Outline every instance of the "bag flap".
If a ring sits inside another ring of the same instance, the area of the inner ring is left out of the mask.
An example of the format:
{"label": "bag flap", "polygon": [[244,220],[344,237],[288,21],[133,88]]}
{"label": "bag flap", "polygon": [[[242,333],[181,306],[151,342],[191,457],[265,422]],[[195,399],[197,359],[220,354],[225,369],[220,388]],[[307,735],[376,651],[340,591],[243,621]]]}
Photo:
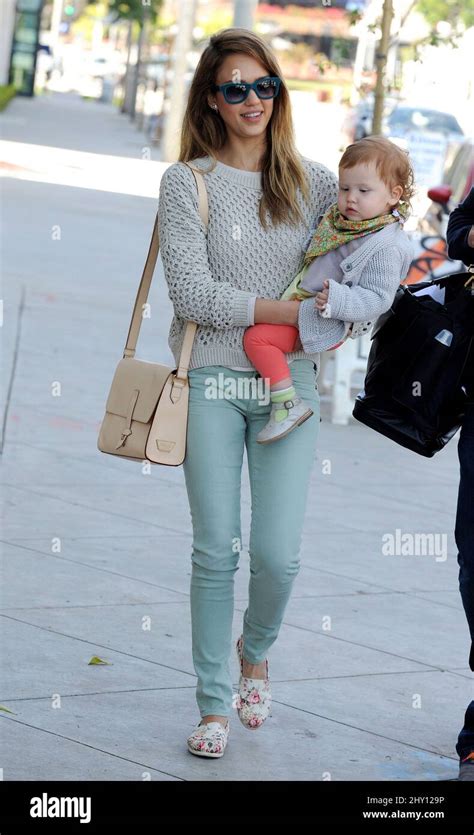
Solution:
{"label": "bag flap", "polygon": [[173,372],[166,366],[129,357],[120,359],[116,369],[106,404],[106,411],[123,417],[127,415],[134,390],[138,389],[139,393],[137,401],[133,410],[133,419],[146,423],[150,421],[166,381]]}

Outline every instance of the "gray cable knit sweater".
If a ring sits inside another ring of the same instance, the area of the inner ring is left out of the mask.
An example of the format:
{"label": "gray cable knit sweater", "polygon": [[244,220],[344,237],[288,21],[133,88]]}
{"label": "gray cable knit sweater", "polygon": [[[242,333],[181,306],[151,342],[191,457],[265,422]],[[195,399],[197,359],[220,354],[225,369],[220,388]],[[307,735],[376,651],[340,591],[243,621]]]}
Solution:
{"label": "gray cable knit sweater", "polygon": [[[253,311],[256,298],[279,299],[293,277],[302,267],[304,254],[312,234],[326,210],[337,198],[337,178],[325,166],[303,157],[302,161],[309,182],[310,196],[308,205],[299,192],[298,199],[306,222],[295,226],[281,224],[263,229],[258,216],[258,204],[261,193],[261,173],[242,170],[218,162],[214,171],[204,175],[209,200],[209,222],[207,235],[199,215],[196,185],[192,171],[183,163],[174,163],[164,171],[160,183],[158,213],[160,251],[174,315],[169,332],[168,343],[177,365],[187,319],[198,323],[189,369],[209,365],[215,365],[252,370],[252,365],[243,348],[242,340],[245,328],[254,323]],[[319,367],[319,352],[297,351],[286,355],[289,362],[298,358],[309,358]],[[328,319],[318,326],[328,330],[327,348],[334,344]],[[209,167],[209,156],[191,161],[194,167]]]}
{"label": "gray cable knit sweater", "polygon": [[328,312],[331,318],[325,318],[315,307],[313,297],[301,302],[298,317],[298,326],[301,343],[307,352],[328,350],[327,342],[330,328],[333,345],[342,340],[346,334],[350,323],[354,323],[351,336],[356,337],[367,331],[379,316],[389,309],[401,281],[407,276],[414,253],[413,245],[399,223],[394,223],[363,238],[360,246],[340,263],[341,281],[329,280]]}

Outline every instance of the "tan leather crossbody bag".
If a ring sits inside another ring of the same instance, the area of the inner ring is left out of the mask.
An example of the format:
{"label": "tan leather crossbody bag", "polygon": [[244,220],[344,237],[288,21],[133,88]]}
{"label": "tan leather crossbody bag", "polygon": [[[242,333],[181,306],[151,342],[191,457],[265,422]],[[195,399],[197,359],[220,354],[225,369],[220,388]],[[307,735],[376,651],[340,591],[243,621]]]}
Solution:
{"label": "tan leather crossbody bag", "polygon": [[[135,358],[135,351],[142,321],[142,310],[147,300],[159,249],[158,216],[157,212],[149,249],[137,294],[123,356],[117,366],[105,407],[105,413],[98,436],[97,447],[102,452],[141,462],[147,460],[152,463],[173,466],[180,466],[185,460],[189,393],[188,369],[197,323],[190,321],[186,325],[183,343],[177,369]],[[207,229],[208,223],[208,201],[204,178],[200,172],[188,165],[193,171],[197,186],[200,216]]]}

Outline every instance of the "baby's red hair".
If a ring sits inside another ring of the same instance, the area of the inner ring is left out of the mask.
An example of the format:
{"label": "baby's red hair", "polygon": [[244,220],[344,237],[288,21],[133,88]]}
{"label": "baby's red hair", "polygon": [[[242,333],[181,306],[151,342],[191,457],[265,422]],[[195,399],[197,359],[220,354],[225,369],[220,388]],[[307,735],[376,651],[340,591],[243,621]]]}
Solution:
{"label": "baby's red hair", "polygon": [[358,164],[365,164],[374,162],[379,176],[389,189],[399,185],[404,189],[399,202],[405,202],[410,208],[410,202],[415,192],[414,183],[414,175],[411,163],[407,152],[394,143],[382,136],[375,135],[363,138],[348,146],[344,152],[339,164],[339,169],[349,169]]}

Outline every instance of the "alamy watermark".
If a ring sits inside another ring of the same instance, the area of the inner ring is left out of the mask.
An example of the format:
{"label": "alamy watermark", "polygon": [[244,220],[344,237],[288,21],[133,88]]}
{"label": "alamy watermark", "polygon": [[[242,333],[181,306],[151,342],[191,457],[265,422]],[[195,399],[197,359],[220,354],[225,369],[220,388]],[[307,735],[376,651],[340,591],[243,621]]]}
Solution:
{"label": "alamy watermark", "polygon": [[387,533],[382,536],[382,554],[385,556],[434,556],[437,562],[442,562],[446,561],[448,552],[447,533],[405,532],[398,528],[392,533]]}
{"label": "alamy watermark", "polygon": [[66,797],[49,795],[44,791],[41,796],[35,796],[30,799],[30,817],[35,818],[79,818],[80,823],[91,823],[91,797],[80,797],[74,796]]}
{"label": "alamy watermark", "polygon": [[267,382],[268,378],[238,376],[240,377],[226,376],[223,372],[219,372],[217,376],[210,376],[205,378],[205,397],[210,400],[219,399],[227,399],[231,400],[240,399],[257,399],[260,405],[268,405],[270,402],[270,388]]}

